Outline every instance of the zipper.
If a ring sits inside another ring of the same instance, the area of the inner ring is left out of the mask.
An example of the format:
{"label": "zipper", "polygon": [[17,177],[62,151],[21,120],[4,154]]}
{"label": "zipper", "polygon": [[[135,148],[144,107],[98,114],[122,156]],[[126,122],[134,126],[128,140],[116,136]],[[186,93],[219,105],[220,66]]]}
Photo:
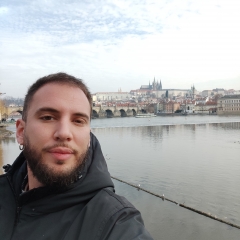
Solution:
{"label": "zipper", "polygon": [[17,206],[16,214],[15,221],[14,227],[15,226],[18,224],[19,220],[20,212],[22,208],[19,206]]}

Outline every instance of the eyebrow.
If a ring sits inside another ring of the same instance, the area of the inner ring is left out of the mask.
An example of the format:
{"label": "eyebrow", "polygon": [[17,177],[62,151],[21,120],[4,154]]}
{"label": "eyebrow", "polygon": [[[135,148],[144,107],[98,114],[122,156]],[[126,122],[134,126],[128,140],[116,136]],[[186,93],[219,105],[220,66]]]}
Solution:
{"label": "eyebrow", "polygon": [[[34,113],[36,114],[40,114],[42,112],[48,112],[55,113],[59,114],[61,112],[53,108],[47,107],[42,107],[44,108],[40,108]],[[81,112],[77,112],[72,115],[76,116],[83,117],[87,119],[88,120],[89,120],[89,116],[86,114]]]}

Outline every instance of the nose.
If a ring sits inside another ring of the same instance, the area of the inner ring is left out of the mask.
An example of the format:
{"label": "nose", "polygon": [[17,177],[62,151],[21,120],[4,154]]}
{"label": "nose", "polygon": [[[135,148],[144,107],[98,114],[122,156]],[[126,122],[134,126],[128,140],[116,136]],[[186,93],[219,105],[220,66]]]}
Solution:
{"label": "nose", "polygon": [[73,137],[71,129],[71,125],[70,122],[65,119],[66,120],[63,120],[59,121],[57,125],[56,124],[56,128],[54,134],[54,140],[59,141],[71,141]]}

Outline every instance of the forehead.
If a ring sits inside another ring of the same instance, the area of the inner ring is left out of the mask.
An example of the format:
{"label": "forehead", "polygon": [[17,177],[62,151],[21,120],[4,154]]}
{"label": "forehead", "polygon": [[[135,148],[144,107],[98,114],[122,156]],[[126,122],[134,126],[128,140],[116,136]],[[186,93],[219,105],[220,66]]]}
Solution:
{"label": "forehead", "polygon": [[49,83],[50,84],[46,84],[36,91],[29,105],[29,111],[33,111],[38,109],[42,107],[50,107],[55,108],[60,110],[62,109],[74,111],[80,111],[85,113],[90,116],[90,104],[86,96],[82,90],[79,87],[67,84]]}

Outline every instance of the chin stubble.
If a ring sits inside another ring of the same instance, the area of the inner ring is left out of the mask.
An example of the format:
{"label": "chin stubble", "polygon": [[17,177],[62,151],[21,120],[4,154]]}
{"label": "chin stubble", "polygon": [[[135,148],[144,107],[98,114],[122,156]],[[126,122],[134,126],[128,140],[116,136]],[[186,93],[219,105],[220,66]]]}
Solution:
{"label": "chin stubble", "polygon": [[[75,165],[70,168],[63,171],[57,171],[52,167],[50,167],[46,164],[43,161],[42,152],[38,153],[37,150],[32,147],[29,143],[28,139],[26,137],[25,140],[25,148],[23,152],[27,160],[28,165],[32,172],[34,177],[36,177],[39,182],[46,186],[50,186],[59,188],[68,186],[75,182],[79,179],[87,158],[88,158],[88,148],[76,159],[75,160]],[[58,144],[53,146],[51,147],[69,147],[64,144]],[[57,164],[61,165],[64,162],[60,161]],[[76,157],[77,153],[74,149],[74,151]]]}

